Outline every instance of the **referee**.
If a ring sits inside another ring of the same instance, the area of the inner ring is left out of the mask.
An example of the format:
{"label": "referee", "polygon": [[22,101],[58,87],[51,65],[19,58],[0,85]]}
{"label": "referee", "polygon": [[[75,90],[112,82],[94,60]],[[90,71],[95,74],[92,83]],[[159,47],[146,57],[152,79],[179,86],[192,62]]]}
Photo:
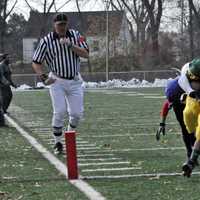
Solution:
{"label": "referee", "polygon": [[[62,131],[64,124],[65,117],[66,117],[68,113],[69,121],[67,129],[68,131],[76,128],[81,117],[83,113],[83,94],[82,81],[81,77],[79,73],[80,69],[80,57],[89,58],[89,49],[84,39],[78,31],[72,29],[68,29],[68,17],[64,14],[59,14],[54,17],[54,30],[47,35],[43,38],[41,40],[34,54],[32,66],[34,70],[43,82],[46,85],[50,85],[50,94],[52,103],[53,111],[52,124],[53,130],[53,134],[55,139],[54,154],[62,154],[63,146],[61,141],[62,137]],[[43,66],[44,61],[48,67],[49,71],[48,75],[43,72]]]}

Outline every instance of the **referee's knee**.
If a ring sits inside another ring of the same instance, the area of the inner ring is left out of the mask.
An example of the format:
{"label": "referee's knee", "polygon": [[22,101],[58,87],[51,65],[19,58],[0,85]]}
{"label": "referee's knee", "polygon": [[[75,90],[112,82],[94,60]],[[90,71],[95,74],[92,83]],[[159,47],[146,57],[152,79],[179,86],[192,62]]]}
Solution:
{"label": "referee's knee", "polygon": [[80,120],[83,116],[83,113],[79,112],[81,113],[71,114],[70,113],[69,122],[72,126],[77,127],[77,125],[78,125]]}

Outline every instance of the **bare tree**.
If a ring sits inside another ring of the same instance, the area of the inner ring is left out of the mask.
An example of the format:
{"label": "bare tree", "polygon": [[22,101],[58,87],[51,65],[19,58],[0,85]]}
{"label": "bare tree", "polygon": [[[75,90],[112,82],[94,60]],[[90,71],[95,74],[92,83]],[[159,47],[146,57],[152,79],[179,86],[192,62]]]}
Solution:
{"label": "bare tree", "polygon": [[200,26],[200,15],[199,11],[195,6],[193,0],[188,0],[189,5],[190,9],[194,12],[195,17],[198,23],[199,28]]}
{"label": "bare tree", "polygon": [[30,10],[36,12],[40,12],[37,10],[42,8],[43,12],[42,11],[43,15],[39,15],[41,16],[40,20],[41,26],[42,27],[40,31],[40,35],[38,36],[39,38],[43,37],[46,31],[47,17],[50,12],[54,8],[55,10],[56,6],[56,0],[48,0],[50,1],[46,0],[36,1],[37,5],[37,8],[31,5],[30,2],[31,1],[25,0],[25,1],[27,5],[30,9]]}
{"label": "bare tree", "polygon": [[190,59],[192,60],[194,56],[194,38],[193,23],[193,11],[191,2],[189,0],[189,31],[190,45],[190,49],[189,47],[190,51]]}
{"label": "bare tree", "polygon": [[[158,64],[157,63],[159,60],[155,58],[159,58],[159,43],[158,39],[160,24],[161,19],[162,15],[163,7],[163,1],[161,0],[151,0],[151,2],[148,0],[142,0],[147,10],[150,21],[149,28],[149,32],[151,37],[152,43],[152,55],[154,64]],[[156,7],[156,3],[157,1],[157,5]]]}
{"label": "bare tree", "polygon": [[[85,32],[86,30],[86,23],[88,22],[85,22],[84,18],[81,11],[79,3],[79,0],[76,0],[76,6],[78,10],[81,23],[82,34],[81,32],[82,35],[83,33],[85,40],[86,38],[87,37]],[[92,72],[92,68],[89,57],[87,60],[88,66],[88,71],[91,72]]]}
{"label": "bare tree", "polygon": [[9,0],[1,0],[0,5],[0,49],[1,51],[5,51],[5,40],[7,25],[6,19],[7,21],[7,19],[10,15],[15,7],[17,3],[17,0],[15,0],[15,1],[12,6],[10,10],[8,10],[8,4]]}

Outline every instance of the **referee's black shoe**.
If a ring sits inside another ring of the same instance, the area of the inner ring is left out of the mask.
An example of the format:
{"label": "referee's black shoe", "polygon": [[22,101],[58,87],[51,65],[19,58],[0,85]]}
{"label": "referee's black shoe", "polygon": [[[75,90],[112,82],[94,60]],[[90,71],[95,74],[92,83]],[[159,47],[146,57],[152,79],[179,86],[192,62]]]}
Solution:
{"label": "referee's black shoe", "polygon": [[54,146],[54,153],[55,155],[59,155],[63,154],[63,146],[61,142],[57,142]]}

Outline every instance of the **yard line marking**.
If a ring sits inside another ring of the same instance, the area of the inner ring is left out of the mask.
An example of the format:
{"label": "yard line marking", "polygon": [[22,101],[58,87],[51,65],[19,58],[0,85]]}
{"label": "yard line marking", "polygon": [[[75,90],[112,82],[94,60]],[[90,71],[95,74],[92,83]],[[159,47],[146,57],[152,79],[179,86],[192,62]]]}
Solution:
{"label": "yard line marking", "polygon": [[78,147],[96,147],[96,145],[94,144],[79,144]]}
{"label": "yard line marking", "polygon": [[91,172],[106,171],[121,171],[136,170],[141,169],[141,167],[126,167],[122,168],[104,168],[90,169],[84,169],[80,171],[82,172]]}
{"label": "yard line marking", "polygon": [[[139,136],[155,136],[155,133],[150,133],[148,134],[118,134],[104,135],[98,135],[96,136],[87,134],[89,135],[85,136],[80,136],[83,138],[89,138],[87,137],[92,138],[102,138],[113,137],[117,137],[132,136],[130,137]],[[180,135],[180,132],[172,132],[174,133],[169,133],[167,134],[174,135]]]}
{"label": "yard line marking", "polygon": [[144,95],[143,99],[144,98],[149,99],[147,98],[154,99],[166,99],[166,97],[164,96],[148,96]]}
{"label": "yard line marking", "polygon": [[[185,151],[185,147],[165,147],[167,148],[163,147],[160,147],[156,148],[151,148],[135,149],[115,149],[101,150],[101,152],[106,152],[104,153],[109,152],[121,152],[136,151],[150,151],[165,150],[182,150],[184,149]],[[97,151],[89,151],[89,153],[100,153]]]}
{"label": "yard line marking", "polygon": [[[159,179],[160,177],[173,176],[183,176],[182,173],[178,172],[173,172],[175,173],[161,173],[139,174],[134,174],[120,175],[104,176],[85,176],[82,178],[86,180],[95,179],[114,179],[129,178],[146,177],[151,177],[157,179],[155,178]],[[200,175],[200,172],[192,172],[192,175]]]}
{"label": "yard line marking", "polygon": [[117,158],[114,157],[110,158],[78,158],[78,161],[103,161],[116,160],[122,160],[122,158]]}
{"label": "yard line marking", "polygon": [[[96,154],[101,153],[116,152],[124,152],[139,151],[150,151],[165,150],[172,150],[170,151],[179,150],[185,150],[185,147],[160,147],[156,148],[146,148],[138,149],[140,148],[136,149],[113,149],[101,150],[101,148],[97,148],[96,147],[97,151],[94,150],[90,150],[91,149],[93,148],[89,148],[79,149],[77,150],[89,150],[91,151],[86,152],[88,151],[84,152],[87,153],[98,153]],[[99,149],[101,151],[98,151]],[[65,150],[65,147],[64,148]]]}
{"label": "yard line marking", "polygon": [[[67,171],[67,169],[64,163],[63,163],[50,152],[37,141],[33,136],[29,135],[27,131],[26,131],[21,127],[11,118],[7,115],[5,115],[6,120],[14,127],[15,127],[18,132],[25,138],[26,138],[31,145],[39,152],[53,165],[54,165],[56,169],[62,173],[63,175],[67,177],[68,176]],[[102,194],[97,191],[91,186],[86,182],[80,179],[76,180],[68,180],[70,183],[76,187],[86,195],[89,199],[94,200],[105,200],[105,198]],[[82,176],[79,177],[82,178]]]}
{"label": "yard line marking", "polygon": [[124,161],[120,162],[108,162],[96,163],[92,162],[94,163],[78,163],[78,166],[92,166],[107,165],[111,165],[126,164],[130,164],[130,162],[128,161]]}
{"label": "yard line marking", "polygon": [[114,156],[114,154],[109,154],[103,153],[105,154],[83,154],[85,155],[79,154],[78,157],[91,157],[104,156]]}
{"label": "yard line marking", "polygon": [[[77,142],[77,144],[76,142],[78,149],[79,147],[82,148],[82,146],[84,150],[85,148],[83,147],[89,147],[85,149],[87,149],[91,147],[91,149],[97,149],[95,144],[81,144]],[[51,141],[46,143],[50,144],[55,144],[55,142],[53,141]],[[62,141],[63,141],[63,140],[62,139]],[[95,148],[92,148],[93,147]]]}
{"label": "yard line marking", "polygon": [[[85,144],[92,145],[92,144],[89,144],[89,142],[85,140],[84,141],[80,140],[75,143],[77,144],[82,144],[80,145],[84,144],[87,145]],[[54,142],[56,140],[53,138],[45,138],[45,141]],[[64,143],[65,139],[64,138],[61,139]],[[53,144],[54,144],[55,143],[53,143]],[[93,145],[94,145],[95,144],[93,144]]]}
{"label": "yard line marking", "polygon": [[77,147],[77,150],[89,150],[98,149],[102,149],[99,147],[87,147],[89,148],[85,147],[79,147],[81,148]]}

